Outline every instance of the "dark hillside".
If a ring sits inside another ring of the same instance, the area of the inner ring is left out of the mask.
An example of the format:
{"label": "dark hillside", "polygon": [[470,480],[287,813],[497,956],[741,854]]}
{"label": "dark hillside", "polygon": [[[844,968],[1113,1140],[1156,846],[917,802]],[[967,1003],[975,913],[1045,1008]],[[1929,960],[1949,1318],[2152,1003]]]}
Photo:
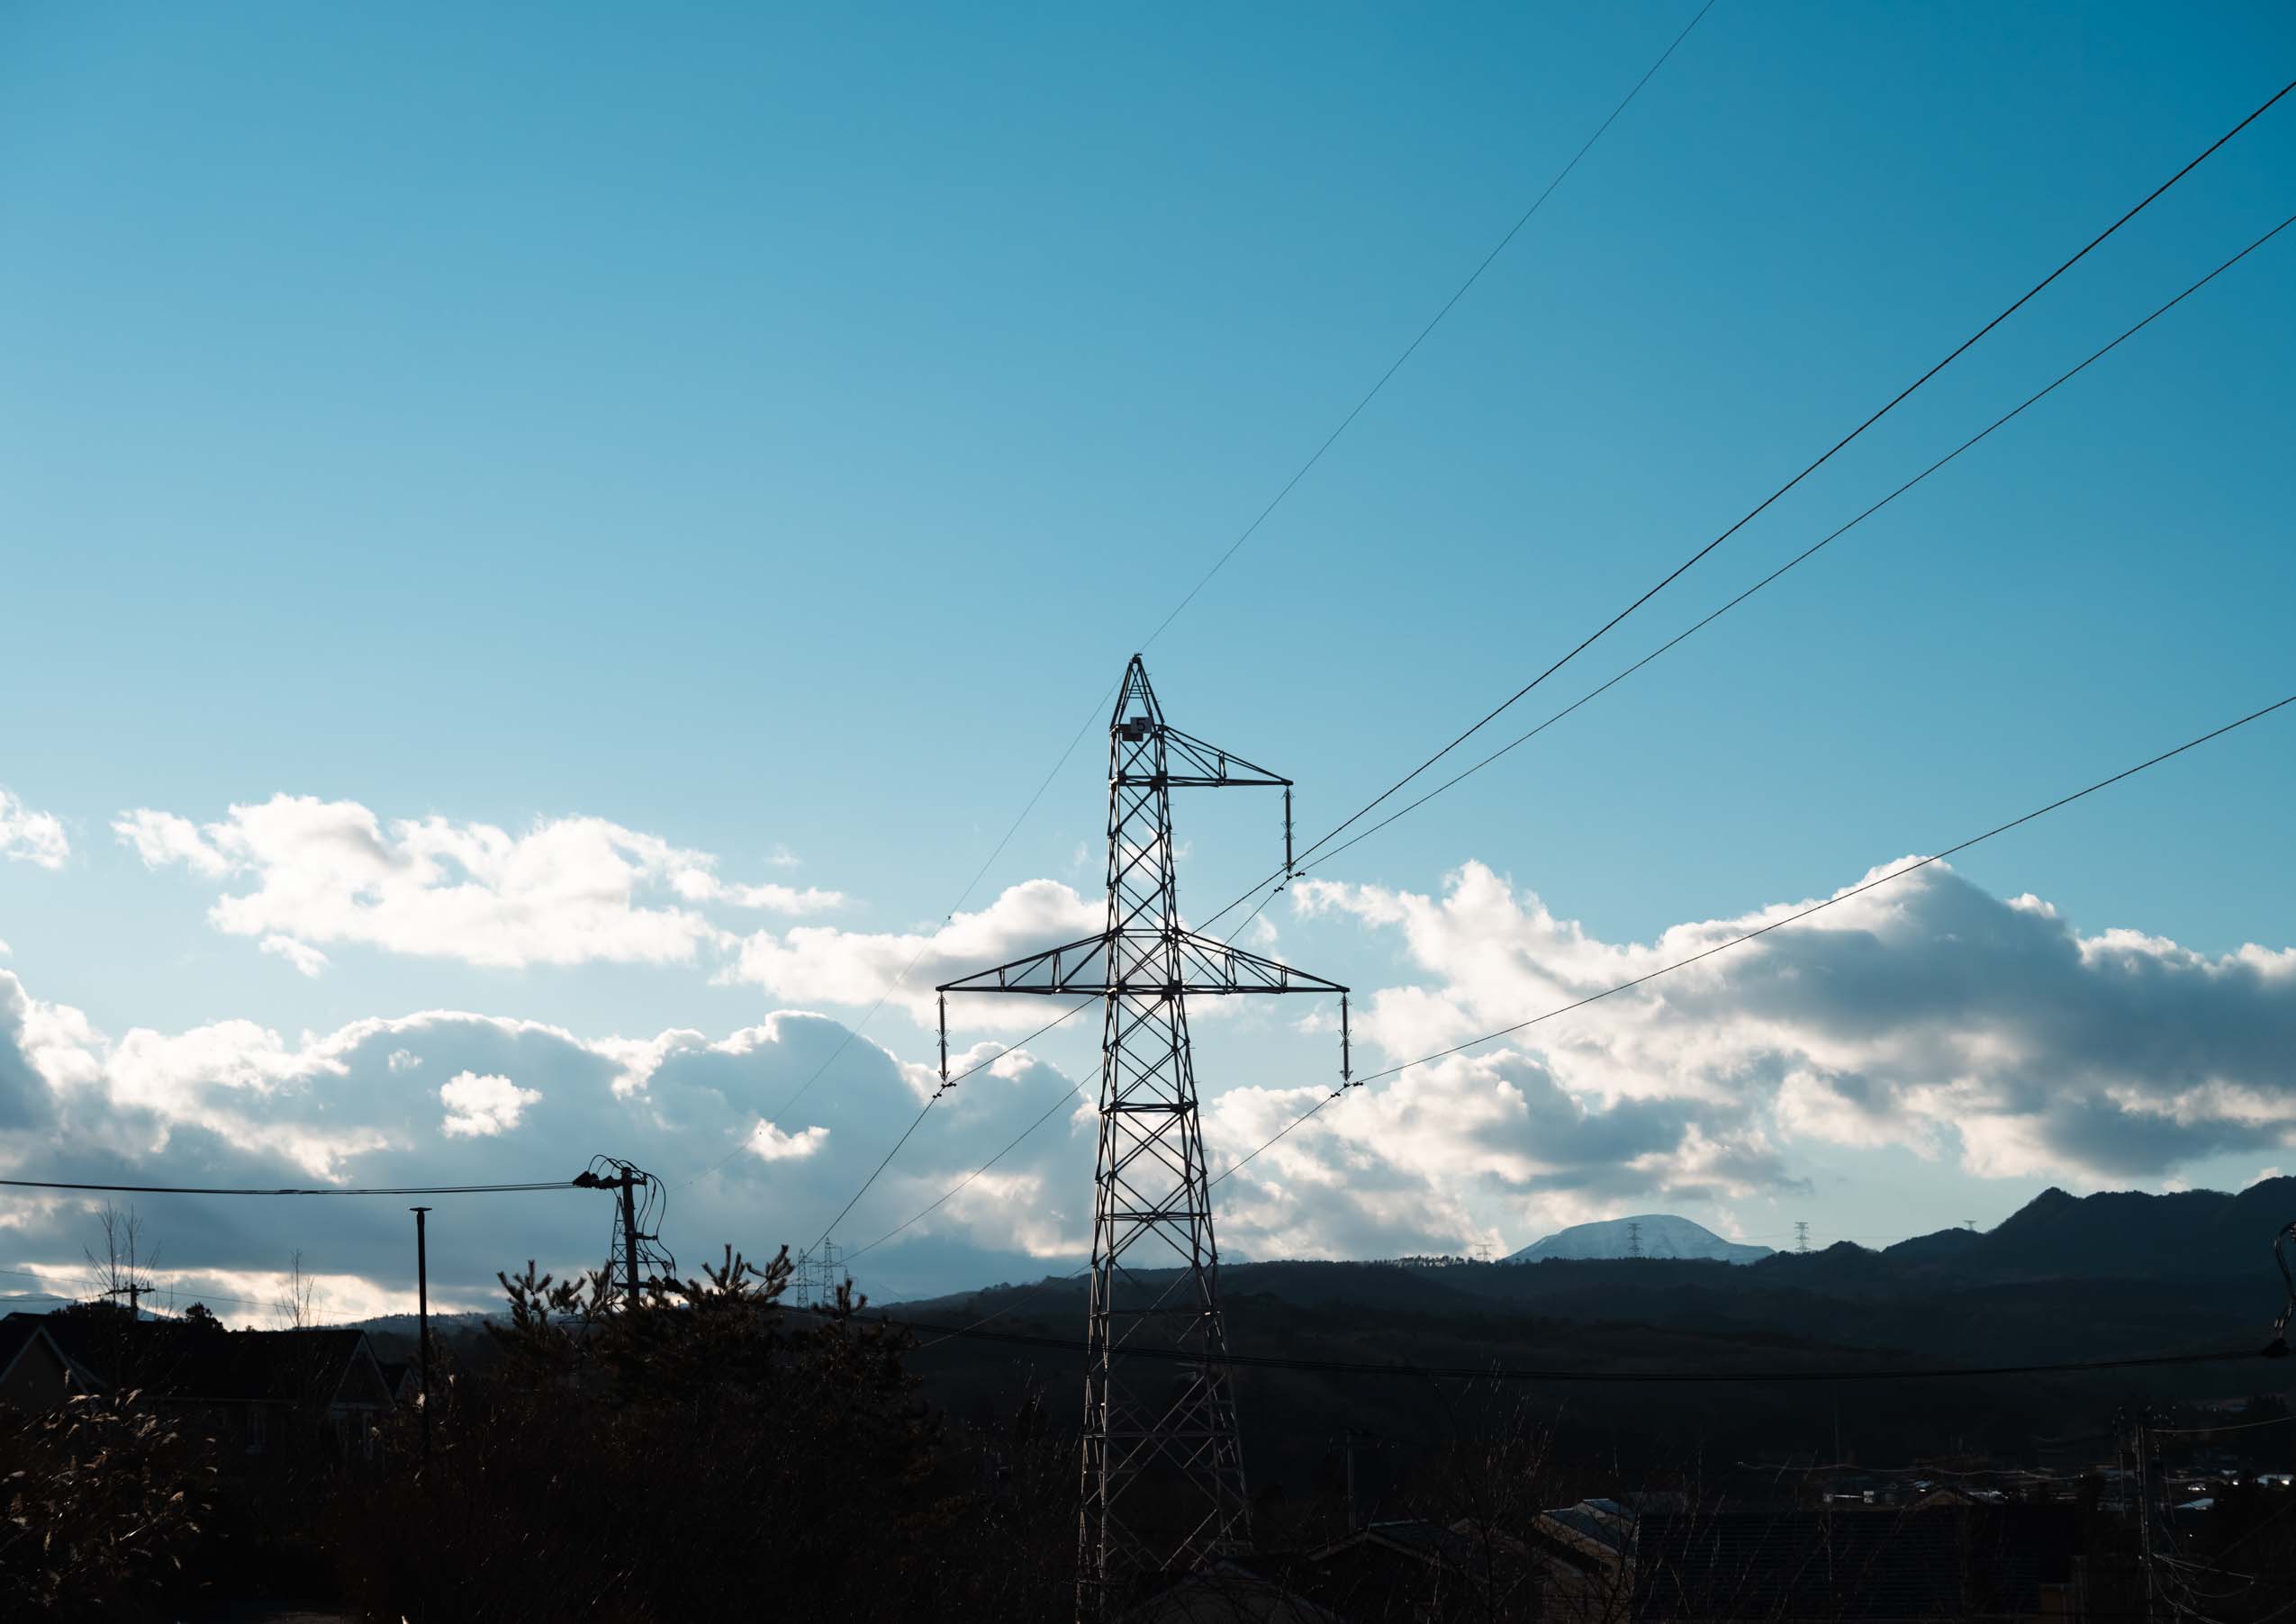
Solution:
{"label": "dark hillside", "polygon": [[[2273,1235],[2296,1211],[2296,1180],[2281,1179],[2243,1194],[2044,1195],[1990,1234],[1948,1231],[1877,1252],[1846,1244],[1739,1266],[1708,1261],[1590,1259],[1425,1268],[1372,1262],[1277,1262],[1231,1266],[1221,1272],[1232,1346],[1241,1354],[1424,1368],[1507,1366],[1563,1371],[1831,1373],[1889,1367],[2074,1362],[2196,1352],[2259,1353],[2285,1295],[2270,1258]],[[1380,1440],[1367,1455],[1389,1496],[1406,1496],[1411,1472],[1450,1442],[1523,1418],[1554,1426],[1565,1454],[1615,1471],[1720,1471],[1737,1459],[1903,1461],[1950,1452],[2034,1460],[2056,1439],[2096,1434],[2121,1404],[2220,1402],[2282,1391],[2287,1366],[2252,1357],[2235,1363],[2005,1377],[1624,1385],[1558,1379],[1513,1383],[1245,1367],[1235,1383],[1257,1482],[1314,1493],[1350,1430]],[[1074,1394],[1080,1355],[925,1332],[912,1362],[931,1395],[963,1419],[992,1420],[1034,1385],[1057,1417]],[[897,1307],[890,1312],[932,1323],[1078,1340],[1085,1329],[1085,1284],[1072,1279]]]}

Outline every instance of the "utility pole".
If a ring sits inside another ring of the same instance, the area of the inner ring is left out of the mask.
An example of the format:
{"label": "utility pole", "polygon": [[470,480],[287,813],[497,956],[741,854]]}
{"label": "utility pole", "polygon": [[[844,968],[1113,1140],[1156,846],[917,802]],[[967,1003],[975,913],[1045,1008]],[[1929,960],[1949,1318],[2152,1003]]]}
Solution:
{"label": "utility pole", "polygon": [[[646,1277],[641,1264],[650,1264],[658,1277],[673,1276],[676,1265],[669,1254],[656,1244],[659,1232],[648,1232],[639,1227],[642,1216],[651,1216],[658,1225],[661,1186],[651,1175],[619,1159],[600,1156],[572,1182],[575,1186],[612,1191],[619,1195],[616,1232],[605,1271],[610,1286],[618,1272],[620,1283],[615,1288],[627,1310],[639,1306]],[[641,1213],[637,1192],[646,1191],[646,1206]]]}
{"label": "utility pole", "polygon": [[637,1293],[639,1277],[637,1257],[637,1232],[635,1208],[636,1179],[625,1173],[620,1182],[621,1237],[625,1257],[625,1277],[628,1289],[628,1306],[635,1307],[638,1301]]}
{"label": "utility pole", "polygon": [[156,1289],[149,1284],[132,1277],[123,1284],[105,1290],[102,1295],[110,1297],[127,1296],[131,1321],[140,1318],[139,1303],[140,1295]]}
{"label": "utility pole", "polygon": [[1809,1226],[1806,1221],[1796,1221],[1794,1225],[1795,1235],[1795,1250],[1797,1253],[1805,1254],[1808,1250],[1808,1233]]}
{"label": "utility pole", "polygon": [[[1289,780],[1168,725],[1137,654],[1127,665],[1109,726],[1106,925],[1101,934],[953,980],[936,990],[1100,998],[1104,1008],[1090,1295],[1080,1463],[1079,1613],[1089,1619],[1122,1608],[1133,1582],[1160,1572],[1193,1568],[1250,1545],[1249,1511],[1217,1292],[1218,1259],[1187,1012],[1187,997],[1315,992],[1341,997],[1342,1093],[1350,1085],[1346,988],[1184,928],[1177,897],[1170,791],[1180,788],[1280,787],[1287,796],[1285,879],[1291,877]],[[1195,1357],[1175,1366],[1174,1349]]]}
{"label": "utility pole", "polygon": [[415,1216],[418,1258],[419,1322],[419,1401],[423,1474],[428,1484],[431,1459],[431,1430],[430,1381],[431,1345],[428,1317],[427,1284],[427,1233],[426,1218],[430,1207],[418,1205],[410,1209]]}

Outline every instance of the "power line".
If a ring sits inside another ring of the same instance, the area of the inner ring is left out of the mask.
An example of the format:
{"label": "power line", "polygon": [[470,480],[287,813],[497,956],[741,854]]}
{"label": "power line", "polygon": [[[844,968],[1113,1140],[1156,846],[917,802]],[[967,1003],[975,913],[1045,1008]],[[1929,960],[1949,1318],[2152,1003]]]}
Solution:
{"label": "power line", "polygon": [[[1517,1023],[1354,1079],[1351,1087],[1395,1076],[1413,1067],[1441,1060],[1596,1003],[1764,936],[1993,838],[2296,703],[2296,694],[2292,694],[2001,825],[1789,915],[1667,965]],[[1301,1113],[1257,1148],[1210,1182],[1216,1185],[1228,1178],[1337,1098],[1343,1090],[1333,1092]]]}
{"label": "power line", "polygon": [[1071,1099],[1081,1095],[1081,1084],[1071,1084],[1049,1107],[985,1162],[956,1182],[933,1202],[880,1237],[847,1255],[848,1262],[887,1242],[927,1217],[990,1170],[1038,1129]]}
{"label": "power line", "polygon": [[1428,338],[1603,137],[1712,8],[1715,0],[1708,0],[1696,13],[1449,298],[1276,494],[1140,645],[1143,653],[1261,528]]}
{"label": "power line", "polygon": [[[1978,844],[2251,722],[2296,700],[2292,696],[2016,819],[1827,901],[1689,958],[1501,1031],[1473,1039],[1452,1049],[1420,1058],[1359,1079],[1359,1084],[1392,1076],[1414,1065],[1425,1063],[1574,1010],[1750,940]],[[928,1205],[849,1256],[854,1259],[889,1241],[931,1213],[995,1166],[1034,1132],[1069,1099],[1080,1091],[1080,1085],[1074,1085],[986,1162],[964,1177]],[[1335,1092],[1315,1104],[1210,1182],[1216,1186],[1340,1096]],[[1796,1239],[1806,1241],[1806,1225],[1796,1225]],[[1886,1237],[1847,1237],[1855,1240],[1881,1240]]]}
{"label": "power line", "polygon": [[[195,1291],[180,1280],[164,1282],[143,1294],[150,1296],[163,1291],[178,1292],[199,1300],[228,1303],[241,1306],[266,1308],[276,1306],[272,1303],[239,1298],[206,1292]],[[1,1275],[47,1282],[54,1277],[28,1270],[0,1269]],[[84,1300],[77,1296],[50,1294],[19,1294],[25,1296],[75,1302]]]}
{"label": "power line", "polygon": [[2296,1414],[2289,1414],[2254,1421],[2211,1426],[2179,1428],[2149,1428],[2154,1436],[2197,1436],[2244,1430],[2284,1424],[2296,1420]]}
{"label": "power line", "polygon": [[[1736,608],[1963,455],[2287,230],[2296,220],[2291,214],[2065,372],[1860,512],[1597,687],[1398,810],[1312,860],[1295,864],[1295,874],[1323,865],[1477,773],[1583,707]],[[1261,908],[1277,893],[1272,890],[1261,898]]]}
{"label": "power line", "polygon": [[382,1196],[461,1195],[569,1190],[579,1187],[567,1181],[488,1184],[448,1186],[333,1187],[224,1187],[177,1186],[50,1181],[8,1178],[0,1180],[0,1187],[92,1192],[241,1196]]}
{"label": "power line", "polygon": [[[817,1250],[872,1186],[914,1133],[932,1109],[948,1091],[979,1071],[991,1065],[1067,1021],[1089,1005],[1079,1003],[1024,1037],[999,1050],[998,1053],[978,1062],[947,1080],[927,1101],[915,1118],[837,1214],[825,1229],[816,1245]],[[929,1208],[898,1227],[904,1229],[936,1208],[955,1193],[954,1187]],[[858,1250],[845,1254],[845,1261],[849,1263],[890,1237],[887,1236]],[[959,1188],[988,1169],[984,1167],[960,1183]],[[1077,1092],[1073,1085],[1069,1092]],[[999,1159],[1005,1152],[999,1151]]]}
{"label": "power line", "polygon": [[[1997,314],[1729,527],[1696,550],[1592,633],[1455,737],[1297,854],[1304,862],[1479,731],[1768,509],[2055,282],[2294,89],[2296,80],[2291,80]],[[1257,889],[1282,877],[1281,870],[1268,876],[1205,922],[1207,927],[1239,905]]]}
{"label": "power line", "polygon": [[[1491,1366],[1430,1366],[1400,1361],[1387,1363],[1142,1346],[1126,1349],[1127,1356],[1189,1364],[1214,1363],[1231,1367],[1352,1375],[1475,1380],[1624,1384],[1769,1384],[1984,1378],[2094,1372],[2252,1361],[2264,1356],[2255,1348],[2096,1359],[1985,1366],[1849,1367],[1830,1369],[1633,1371]],[[869,1322],[948,1338],[964,1338],[1077,1353],[1092,1351],[1084,1340],[1017,1331],[988,1331],[976,1324],[960,1327],[882,1316]]]}
{"label": "power line", "polygon": [[[1153,645],[1279,508],[1426,340],[1569,176],[1712,8],[1716,0],[1707,0],[1462,283],[1332,431],[1139,645],[1142,651]],[[1094,707],[1027,802],[941,921],[945,925],[961,908],[1032,812],[1113,695],[1113,688]],[[931,944],[929,935],[861,1019],[773,1114],[777,1118],[794,1106],[872,1021],[898,988],[905,984]],[[739,1152],[739,1146],[688,1184],[727,1166]]]}
{"label": "power line", "polygon": [[[843,1038],[773,1114],[777,1120],[793,1107],[878,1014],[895,991],[904,985],[933,943],[931,934],[921,937],[918,946],[900,972],[890,981],[858,1023],[847,1029]],[[940,924],[945,926],[953,920],[1032,812],[1091,726],[1094,716],[1089,716],[986,859],[982,862],[954,905],[944,915]],[[688,1185],[724,1167],[740,1153],[740,1145],[701,1174],[687,1181]],[[1095,713],[1107,703],[1105,697],[1095,708]]]}

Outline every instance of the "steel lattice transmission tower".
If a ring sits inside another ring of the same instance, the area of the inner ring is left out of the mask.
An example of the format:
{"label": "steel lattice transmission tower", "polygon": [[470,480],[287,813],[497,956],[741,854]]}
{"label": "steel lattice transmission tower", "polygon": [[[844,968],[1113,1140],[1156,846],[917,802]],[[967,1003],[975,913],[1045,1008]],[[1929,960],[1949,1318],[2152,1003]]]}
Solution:
{"label": "steel lattice transmission tower", "polygon": [[1286,875],[1290,871],[1290,781],[1167,725],[1138,654],[1130,661],[1110,723],[1106,925],[1103,933],[949,982],[941,988],[945,1057],[947,993],[976,991],[1099,997],[1105,1005],[1082,1448],[1079,1610],[1089,1616],[1122,1599],[1124,1585],[1153,1573],[1190,1567],[1250,1543],[1249,1510],[1217,1291],[1218,1258],[1187,1012],[1189,997],[1315,992],[1342,997],[1342,1088],[1349,1076],[1346,988],[1186,929],[1177,902],[1170,791],[1181,788],[1278,787],[1285,792]]}

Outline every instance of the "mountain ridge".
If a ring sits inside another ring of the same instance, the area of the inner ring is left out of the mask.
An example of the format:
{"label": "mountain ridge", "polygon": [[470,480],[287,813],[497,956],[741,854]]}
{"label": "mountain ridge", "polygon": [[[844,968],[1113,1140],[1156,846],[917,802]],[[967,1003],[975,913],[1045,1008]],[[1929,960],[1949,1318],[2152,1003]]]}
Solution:
{"label": "mountain ridge", "polygon": [[1552,1259],[1707,1259],[1744,1266],[1773,1255],[1770,1248],[1728,1241],[1693,1221],[1671,1214],[1651,1213],[1569,1226],[1509,1255],[1503,1262],[1515,1264],[1539,1262]]}

